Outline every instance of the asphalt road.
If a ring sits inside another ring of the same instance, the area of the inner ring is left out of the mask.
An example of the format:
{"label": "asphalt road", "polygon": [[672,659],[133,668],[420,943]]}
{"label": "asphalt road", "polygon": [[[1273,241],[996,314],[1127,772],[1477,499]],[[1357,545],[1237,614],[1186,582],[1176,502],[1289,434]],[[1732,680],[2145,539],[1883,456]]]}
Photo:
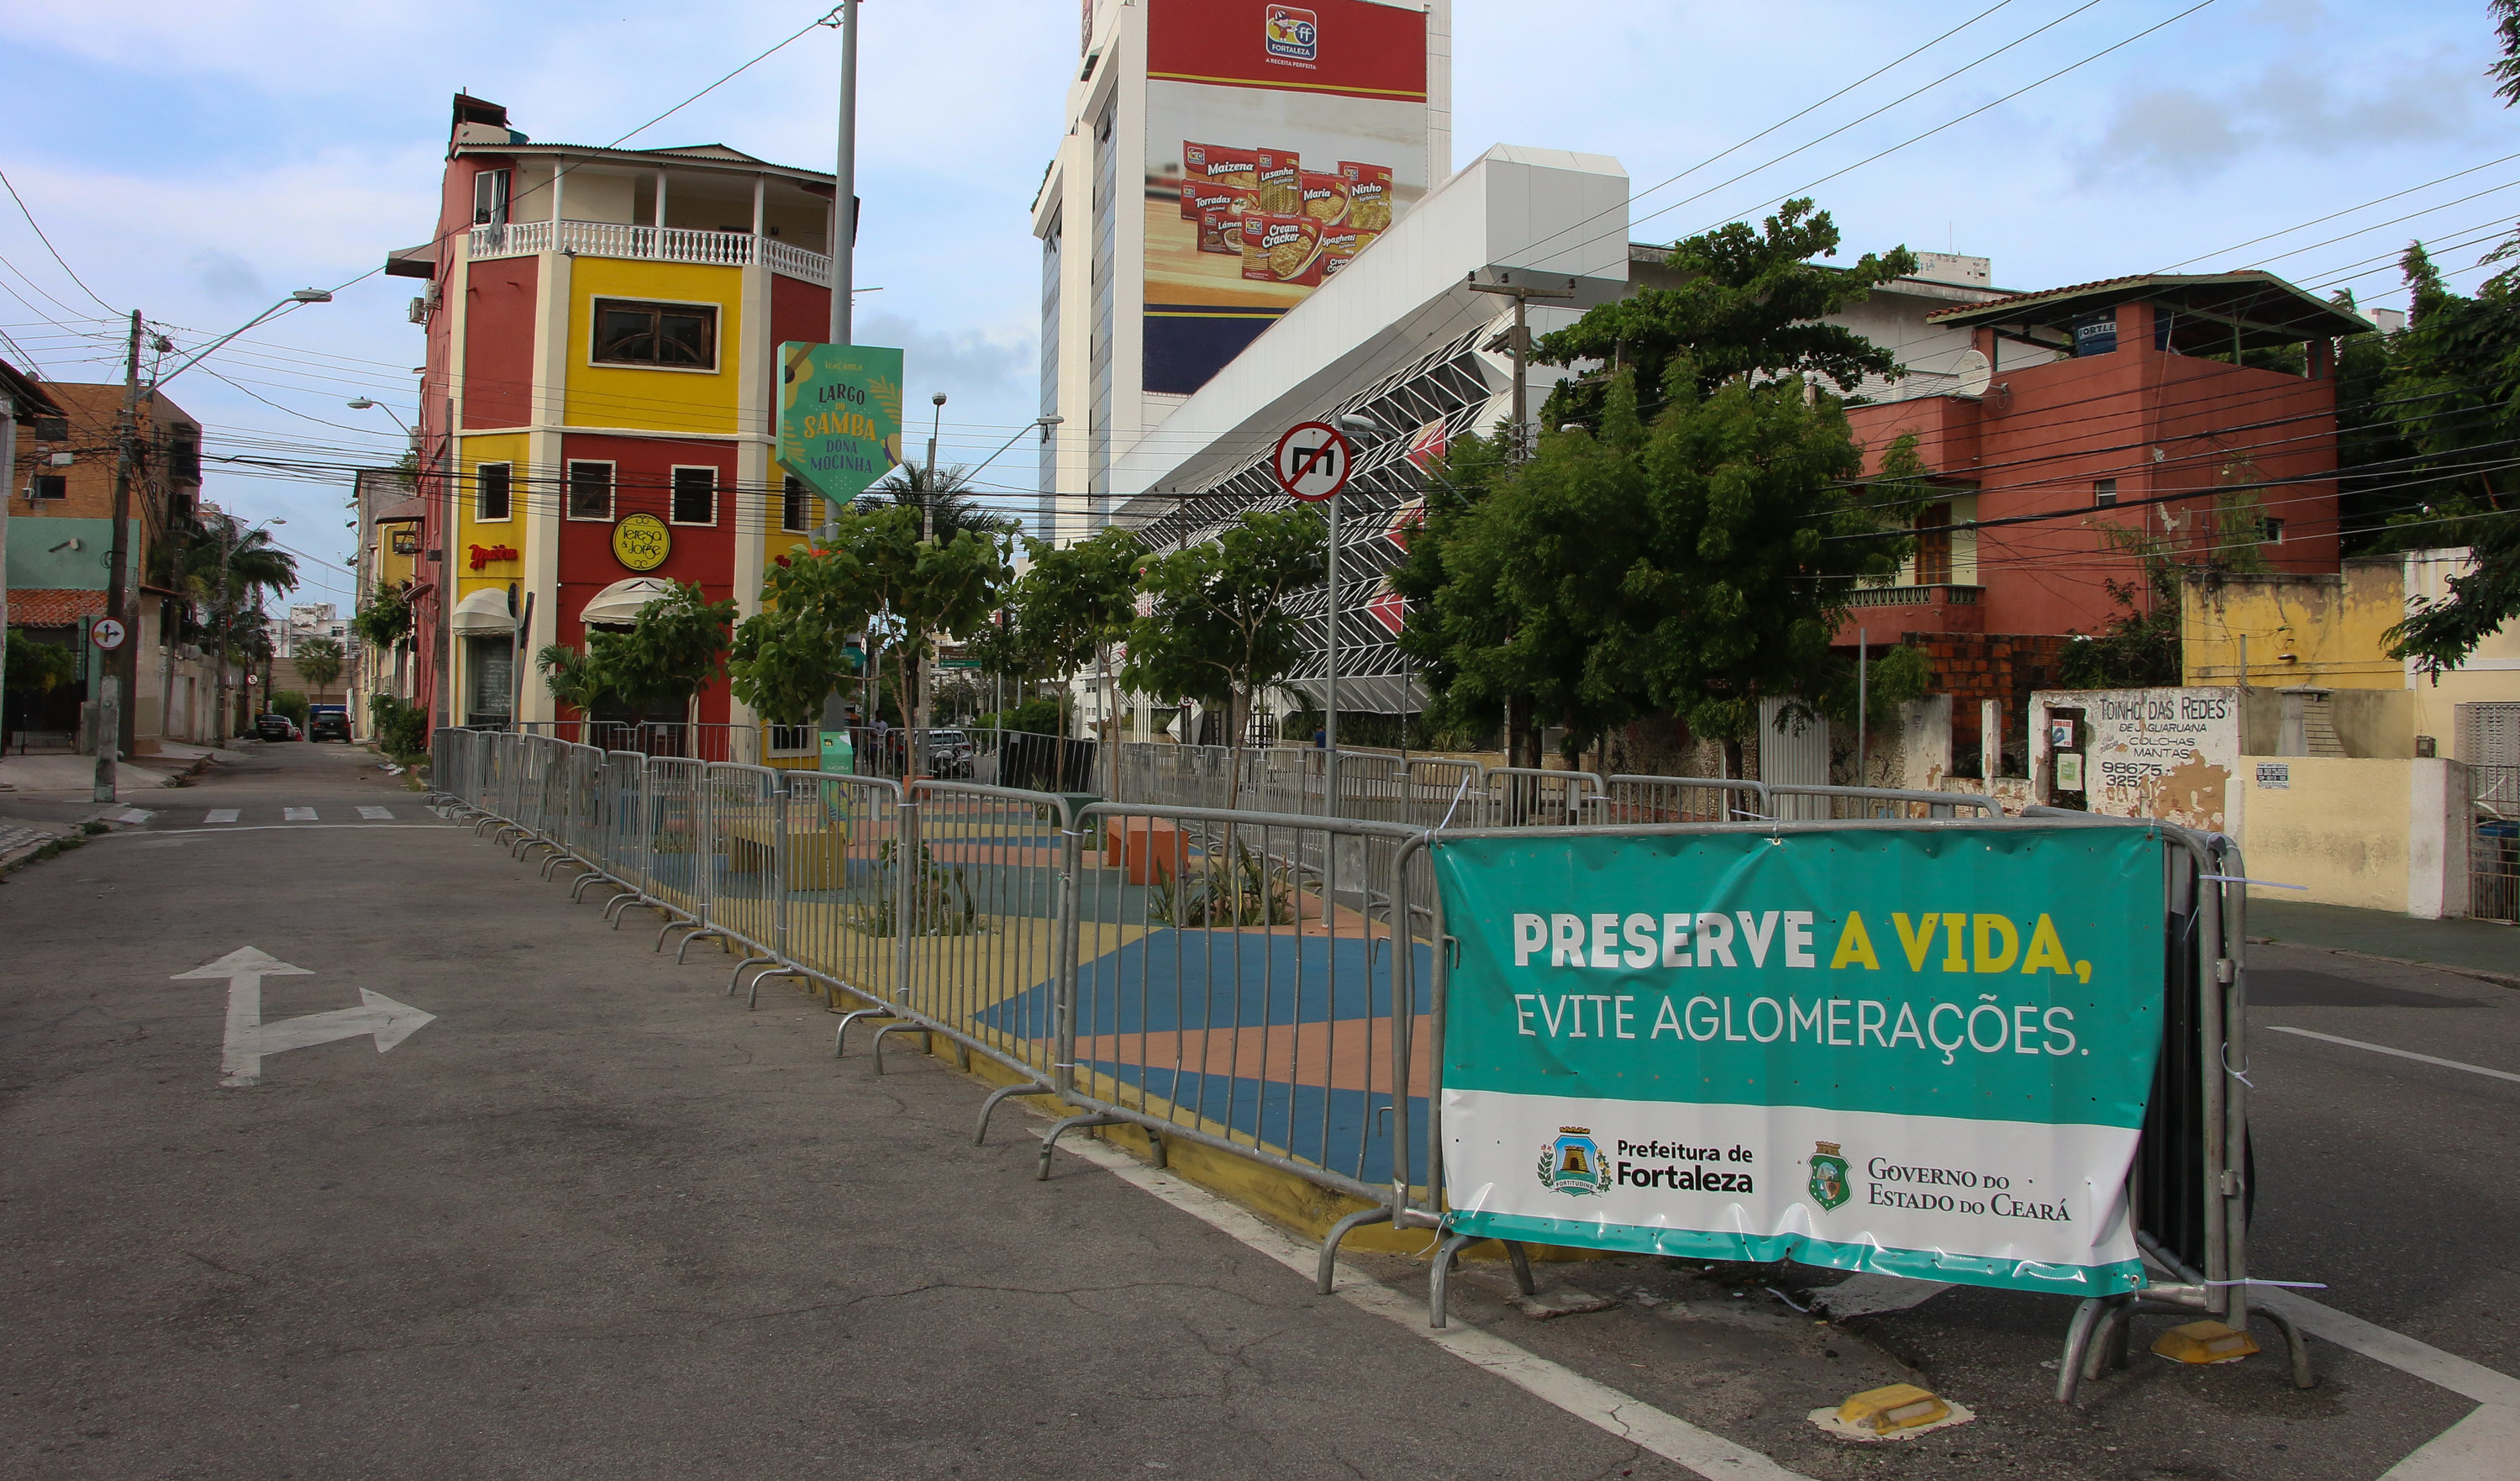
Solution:
{"label": "asphalt road", "polygon": [[[721,995],[728,959],[704,950],[686,968],[495,847],[430,814],[360,752],[293,744],[147,800],[157,816],[0,883],[0,1474],[37,1478],[733,1476],[1670,1477],[1689,1472],[1309,1283],[1200,1221],[1077,1159],[1037,1182],[1023,1117],[972,1148],[978,1088],[936,1061],[896,1054],[887,1078],[829,1057],[829,1016],[774,983],[753,1014]],[[1540,1322],[1513,1308],[1492,1267],[1466,1267],[1455,1319],[1769,1456],[1803,1476],[2376,1477],[2473,1408],[2417,1377],[2321,1342],[2319,1388],[2297,1394],[2272,1358],[2200,1370],[2138,1353],[2069,1411],[2048,1400],[2066,1302],[1957,1289],[1910,1309],[1825,1325],[1793,1309],[1832,1274],[1623,1260],[1544,1267],[1544,1285],[1614,1297],[1611,1311]],[[2504,1372],[2520,1371],[2513,1260],[2520,1084],[2272,1031],[2283,1025],[2520,1074],[2520,994],[2430,970],[2270,947],[2257,951],[2258,1273],[2328,1283],[2320,1300]],[[174,976],[249,946],[307,972],[262,981],[267,1025],[386,1002],[435,1016],[382,1053],[362,1035],[267,1054],[256,1086],[221,1085],[229,985]],[[1898,1446],[1859,1448],[1818,1434],[1804,1414],[1858,1388],[1912,1377],[1973,1407],[1978,1421]],[[1359,1264],[1416,1301],[1424,1268],[1380,1256]]]}

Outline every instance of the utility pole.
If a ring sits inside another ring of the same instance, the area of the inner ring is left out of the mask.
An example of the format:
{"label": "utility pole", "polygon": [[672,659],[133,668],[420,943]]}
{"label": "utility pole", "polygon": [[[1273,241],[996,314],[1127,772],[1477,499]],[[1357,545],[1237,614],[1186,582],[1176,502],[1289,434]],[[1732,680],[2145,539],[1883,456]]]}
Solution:
{"label": "utility pole", "polygon": [[[941,409],[948,399],[947,394],[940,392],[932,394],[931,436],[927,440],[924,472],[920,484],[921,539],[922,543],[933,540],[932,504],[936,486],[936,462],[941,424]],[[930,726],[932,720],[930,697],[935,655],[931,652],[918,661],[911,725],[913,747],[922,745],[918,736]],[[924,751],[917,763],[918,774],[924,774]]]}
{"label": "utility pole", "polygon": [[[854,175],[856,84],[858,32],[857,0],[842,0],[833,13],[841,35],[841,70],[839,91],[831,260],[829,338],[833,345],[852,344],[853,244],[856,223]],[[825,24],[834,23],[827,16]]]}
{"label": "utility pole", "polygon": [[1527,309],[1530,300],[1572,300],[1575,296],[1571,280],[1566,288],[1552,289],[1513,283],[1509,273],[1500,273],[1498,283],[1479,283],[1474,272],[1466,285],[1470,291],[1512,298],[1514,304],[1514,322],[1508,343],[1515,366],[1510,399],[1513,428],[1512,457],[1518,461],[1529,455],[1531,443],[1528,434],[1527,383],[1530,337],[1527,322]]}
{"label": "utility pole", "polygon": [[124,640],[100,663],[102,682],[95,733],[97,750],[92,802],[115,802],[117,756],[123,744],[122,691],[128,667],[126,655],[138,646],[127,620],[128,586],[126,572],[131,486],[136,450],[136,416],[139,393],[138,364],[143,325],[139,310],[130,312],[125,393],[116,425],[117,457],[109,560],[108,617],[121,625]]}
{"label": "utility pole", "polygon": [[[1514,322],[1508,341],[1513,362],[1511,393],[1512,441],[1508,456],[1517,462],[1529,457],[1533,440],[1528,437],[1527,384],[1530,338],[1527,321],[1527,306],[1530,299],[1571,299],[1575,296],[1571,279],[1565,289],[1546,289],[1512,283],[1510,273],[1500,273],[1498,283],[1481,283],[1474,269],[1465,285],[1473,292],[1509,297],[1514,301]],[[1508,765],[1518,765],[1522,760],[1516,741],[1516,707],[1510,694],[1505,703]],[[1537,754],[1531,759],[1536,766],[1542,760]],[[1525,717],[1522,722],[1528,727],[1531,717]],[[1538,733],[1534,728],[1536,753]]]}

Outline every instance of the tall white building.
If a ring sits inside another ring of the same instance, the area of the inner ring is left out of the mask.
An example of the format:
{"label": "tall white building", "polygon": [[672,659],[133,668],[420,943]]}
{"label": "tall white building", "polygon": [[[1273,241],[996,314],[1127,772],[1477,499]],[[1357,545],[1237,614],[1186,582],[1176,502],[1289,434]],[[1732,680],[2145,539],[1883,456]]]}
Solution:
{"label": "tall white building", "polygon": [[1451,172],[1451,1],[1084,0],[1076,78],[1067,95],[1066,126],[1033,208],[1043,253],[1041,414],[1064,419],[1041,435],[1038,532],[1067,540],[1101,526],[1125,492],[1116,466],[1163,435],[1165,421],[1241,349],[1374,243]]}

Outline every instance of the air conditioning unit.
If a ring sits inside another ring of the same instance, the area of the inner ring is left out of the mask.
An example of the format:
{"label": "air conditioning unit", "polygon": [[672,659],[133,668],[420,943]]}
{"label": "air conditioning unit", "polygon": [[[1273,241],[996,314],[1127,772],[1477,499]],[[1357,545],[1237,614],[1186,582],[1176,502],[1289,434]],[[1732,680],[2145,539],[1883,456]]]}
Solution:
{"label": "air conditioning unit", "polygon": [[428,317],[428,302],[426,297],[415,297],[409,301],[408,318],[412,324],[426,325]]}

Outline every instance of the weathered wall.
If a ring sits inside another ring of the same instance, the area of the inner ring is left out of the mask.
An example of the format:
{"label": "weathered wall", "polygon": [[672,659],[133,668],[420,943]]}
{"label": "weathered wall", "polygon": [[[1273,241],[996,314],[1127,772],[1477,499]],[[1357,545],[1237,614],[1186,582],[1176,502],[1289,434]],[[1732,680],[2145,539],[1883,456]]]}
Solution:
{"label": "weathered wall", "polygon": [[2252,898],[2299,900],[2429,917],[2464,914],[2467,908],[2466,788],[2463,766],[2446,760],[2290,757],[2251,759],[2246,764],[2247,823],[2242,839],[2250,877],[2304,889],[2252,888]]}
{"label": "weathered wall", "polygon": [[2242,695],[2234,688],[2157,688],[2149,689],[2041,692],[2031,697],[2032,774],[2046,791],[2053,777],[2047,720],[2050,709],[2079,709],[2084,713],[2087,797],[2091,811],[2106,815],[2155,818],[2205,831],[2238,833],[2245,801],[2236,785],[2242,752]]}

